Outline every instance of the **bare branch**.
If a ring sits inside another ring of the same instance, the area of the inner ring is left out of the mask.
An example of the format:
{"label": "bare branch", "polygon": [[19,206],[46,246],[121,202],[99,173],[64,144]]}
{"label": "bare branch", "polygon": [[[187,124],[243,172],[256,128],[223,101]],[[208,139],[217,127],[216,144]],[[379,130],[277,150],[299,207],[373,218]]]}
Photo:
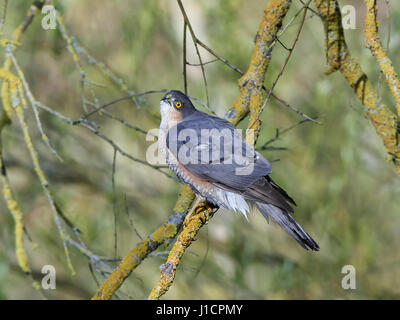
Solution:
{"label": "bare branch", "polygon": [[[195,48],[201,67],[202,73],[205,89],[206,97],[207,101],[207,105],[210,105],[208,90],[207,81],[205,73],[205,71],[203,63],[198,46],[196,40],[197,39],[194,32],[185,10],[181,1],[182,0],[177,0],[179,6],[183,16],[184,20],[184,21],[189,29]],[[184,32],[186,35],[186,28],[184,28],[185,32]]]}

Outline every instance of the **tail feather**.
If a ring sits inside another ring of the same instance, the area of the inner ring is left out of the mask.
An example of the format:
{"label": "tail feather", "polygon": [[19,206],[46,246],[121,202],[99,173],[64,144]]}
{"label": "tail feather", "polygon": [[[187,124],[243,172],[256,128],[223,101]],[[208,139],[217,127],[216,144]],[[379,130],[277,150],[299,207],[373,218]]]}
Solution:
{"label": "tail feather", "polygon": [[285,231],[295,239],[304,249],[308,250],[308,248],[316,251],[320,250],[318,244],[313,240],[309,234],[302,229],[302,228],[288,213],[273,205],[256,202],[258,208],[267,221],[269,217],[282,227]]}

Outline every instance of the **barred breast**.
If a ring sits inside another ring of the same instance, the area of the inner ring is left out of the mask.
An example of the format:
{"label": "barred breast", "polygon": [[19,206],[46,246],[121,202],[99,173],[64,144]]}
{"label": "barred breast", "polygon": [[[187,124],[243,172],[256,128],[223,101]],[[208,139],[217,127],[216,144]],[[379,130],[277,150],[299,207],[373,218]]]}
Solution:
{"label": "barred breast", "polygon": [[159,141],[159,149],[169,167],[182,182],[190,186],[195,193],[199,194],[214,204],[227,209],[240,212],[247,218],[247,213],[249,209],[248,205],[242,195],[227,191],[224,190],[201,178],[200,178],[189,171],[179,162],[173,153],[168,150],[166,143],[166,139],[168,131],[168,128],[165,124],[161,123],[158,141]]}

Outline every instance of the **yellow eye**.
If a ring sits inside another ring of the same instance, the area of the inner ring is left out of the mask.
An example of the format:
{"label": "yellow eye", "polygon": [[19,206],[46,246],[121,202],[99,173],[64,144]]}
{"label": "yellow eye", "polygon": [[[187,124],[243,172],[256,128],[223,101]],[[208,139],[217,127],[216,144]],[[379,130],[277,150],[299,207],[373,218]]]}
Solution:
{"label": "yellow eye", "polygon": [[182,105],[181,102],[176,102],[175,105],[177,108],[181,108]]}

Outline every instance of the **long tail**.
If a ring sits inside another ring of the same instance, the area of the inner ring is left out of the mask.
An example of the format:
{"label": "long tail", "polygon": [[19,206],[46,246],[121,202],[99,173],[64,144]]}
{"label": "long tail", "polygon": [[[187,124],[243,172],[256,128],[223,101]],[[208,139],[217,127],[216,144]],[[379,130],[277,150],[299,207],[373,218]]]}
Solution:
{"label": "long tail", "polygon": [[273,205],[256,202],[256,204],[259,210],[268,222],[270,217],[286,231],[290,235],[305,249],[308,250],[308,247],[313,250],[318,251],[319,247],[317,243],[313,240],[309,234],[303,230],[301,226],[286,212],[280,209]]}

